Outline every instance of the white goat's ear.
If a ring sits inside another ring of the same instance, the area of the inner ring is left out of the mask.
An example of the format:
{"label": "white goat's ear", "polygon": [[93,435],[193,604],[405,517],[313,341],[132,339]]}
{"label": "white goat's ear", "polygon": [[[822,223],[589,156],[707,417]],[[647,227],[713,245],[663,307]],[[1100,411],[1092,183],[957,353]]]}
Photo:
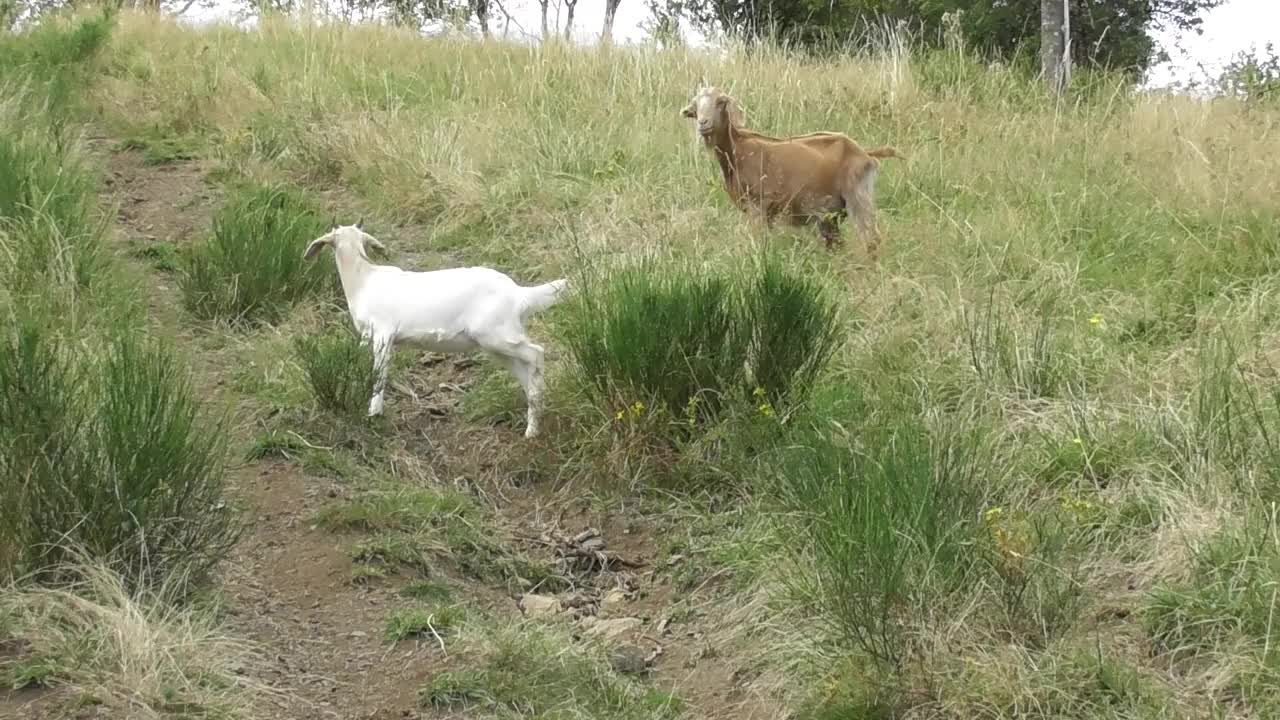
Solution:
{"label": "white goat's ear", "polygon": [[696,110],[695,105],[691,103],[687,106],[681,111],[681,115],[686,118],[692,118],[696,117]]}
{"label": "white goat's ear", "polygon": [[332,241],[330,234],[327,234],[312,241],[305,250],[303,257],[305,259],[309,259],[313,257],[326,245],[331,245]]}
{"label": "white goat's ear", "polygon": [[366,234],[364,237],[365,242],[383,253],[388,253],[387,248],[378,240],[372,236]]}

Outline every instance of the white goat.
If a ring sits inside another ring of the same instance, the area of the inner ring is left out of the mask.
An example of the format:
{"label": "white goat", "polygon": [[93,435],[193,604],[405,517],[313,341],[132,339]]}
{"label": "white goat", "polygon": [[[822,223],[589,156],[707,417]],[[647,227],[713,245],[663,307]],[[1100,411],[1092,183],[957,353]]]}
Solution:
{"label": "white goat", "polygon": [[542,400],[544,349],[528,340],[523,323],[530,313],[556,305],[568,283],[563,279],[532,287],[523,287],[501,272],[486,267],[466,267],[423,272],[406,271],[394,266],[372,264],[366,252],[366,243],[386,252],[384,245],[357,225],[340,226],[311,242],[302,256],[310,259],[325,245],[332,247],[350,315],[364,345],[371,341],[377,378],[367,414],[381,414],[388,367],[397,340],[447,354],[484,349],[502,361],[523,387],[528,402],[526,437],[536,437]]}

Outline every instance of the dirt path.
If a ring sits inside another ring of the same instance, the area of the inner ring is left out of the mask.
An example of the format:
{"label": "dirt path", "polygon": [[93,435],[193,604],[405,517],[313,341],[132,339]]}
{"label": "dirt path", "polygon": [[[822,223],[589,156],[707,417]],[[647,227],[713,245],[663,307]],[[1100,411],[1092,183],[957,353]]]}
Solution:
{"label": "dirt path", "polygon": [[[396,592],[406,580],[394,577],[363,585],[352,582],[351,537],[312,526],[316,511],[352,490],[337,480],[307,474],[297,463],[269,458],[248,463],[233,472],[233,494],[245,511],[246,535],[223,567],[222,591],[229,604],[228,630],[267,648],[269,666],[261,680],[282,693],[265,716],[281,720],[382,720],[455,715],[419,708],[418,691],[434,674],[456,662],[433,642],[402,641],[392,645],[383,636],[388,612],[412,604]],[[665,611],[679,598],[655,566],[659,544],[651,531],[627,515],[586,508],[536,482],[517,483],[503,475],[509,449],[519,446],[518,432],[512,428],[468,427],[454,413],[442,419],[425,413],[413,418],[410,402],[402,398],[394,430],[407,451],[429,455],[432,473],[449,482],[463,477],[495,507],[511,538],[533,538],[526,551],[549,556],[552,550],[535,540],[557,521],[566,532],[599,527],[615,552],[635,562],[636,568],[602,577],[589,590],[596,600],[614,586],[630,591],[619,613],[647,620],[645,630],[665,651],[654,660],[654,685],[676,690],[690,705],[688,717],[764,718],[777,716],[760,703],[745,700],[741,681],[724,664],[703,658],[706,642],[699,629],[662,623]],[[176,247],[204,238],[220,191],[206,182],[206,168],[196,161],[148,166],[138,150],[123,150],[108,138],[95,138],[90,147],[106,168],[106,190],[119,203],[115,241],[118,252],[150,278],[146,290],[152,326],[191,346],[197,382],[217,395],[229,393],[217,375],[219,362],[201,356],[195,331],[186,329],[173,276],[154,267]],[[469,584],[466,600],[515,618],[520,611],[502,589]],[[418,380],[426,393],[443,381],[464,382],[476,372],[443,364],[405,382],[411,387]]]}

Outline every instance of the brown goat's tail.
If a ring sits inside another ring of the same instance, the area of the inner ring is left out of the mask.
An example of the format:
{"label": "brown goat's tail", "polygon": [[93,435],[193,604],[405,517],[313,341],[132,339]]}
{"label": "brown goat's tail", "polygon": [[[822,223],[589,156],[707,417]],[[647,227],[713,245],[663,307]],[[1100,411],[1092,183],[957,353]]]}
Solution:
{"label": "brown goat's tail", "polygon": [[881,159],[892,158],[896,158],[905,159],[905,157],[898,153],[896,149],[890,146],[884,146],[867,151],[870,156]]}

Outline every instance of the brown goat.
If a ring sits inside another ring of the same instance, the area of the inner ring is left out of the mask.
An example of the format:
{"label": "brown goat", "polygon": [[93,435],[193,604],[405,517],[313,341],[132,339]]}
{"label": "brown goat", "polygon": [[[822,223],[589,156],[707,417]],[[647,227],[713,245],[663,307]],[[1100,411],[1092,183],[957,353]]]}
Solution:
{"label": "brown goat", "polygon": [[838,221],[844,211],[864,234],[869,258],[876,260],[880,234],[876,226],[873,192],[881,158],[899,157],[892,146],[865,150],[842,132],[818,132],[784,138],[772,137],[746,129],[734,121],[731,112],[732,97],[713,87],[703,87],[682,112],[683,117],[697,119],[697,132],[706,147],[712,150],[722,172],[725,188],[732,201],[745,212],[753,205],[768,226],[779,214],[795,225],[817,222],[818,230],[828,249],[842,243]]}

